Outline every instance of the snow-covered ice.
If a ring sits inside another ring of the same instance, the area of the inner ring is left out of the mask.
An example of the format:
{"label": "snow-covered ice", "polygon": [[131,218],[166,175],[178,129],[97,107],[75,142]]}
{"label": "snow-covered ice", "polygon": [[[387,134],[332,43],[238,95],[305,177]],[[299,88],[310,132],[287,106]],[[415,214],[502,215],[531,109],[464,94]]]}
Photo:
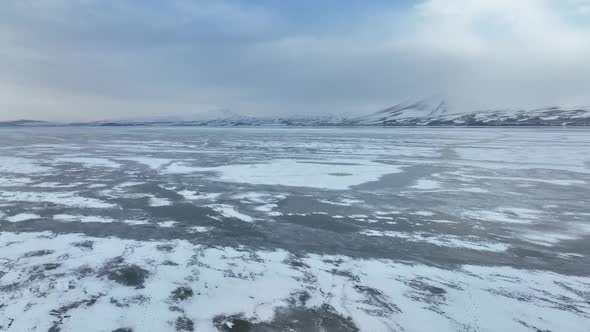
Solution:
{"label": "snow-covered ice", "polygon": [[220,196],[222,194],[218,193],[202,193],[197,191],[187,190],[182,190],[177,193],[181,195],[186,199],[189,200],[214,200]]}
{"label": "snow-covered ice", "polygon": [[108,159],[103,158],[87,157],[62,157],[56,159],[57,162],[66,163],[77,163],[85,165],[87,167],[99,167],[116,168],[120,167],[120,164]]}
{"label": "snow-covered ice", "polygon": [[19,157],[0,156],[0,172],[26,174],[41,173],[48,172],[52,169],[40,165],[33,160]]}
{"label": "snow-covered ice", "polygon": [[116,221],[107,217],[97,216],[77,215],[61,214],[57,214],[53,216],[54,221],[65,222],[70,222],[93,223],[111,223]]}
{"label": "snow-covered ice", "polygon": [[266,163],[252,164],[226,165],[215,167],[191,167],[183,164],[170,166],[164,172],[169,173],[213,172],[219,174],[219,181],[255,184],[321,188],[339,190],[347,189],[352,186],[378,180],[383,175],[402,172],[402,167],[369,161],[340,159],[325,161],[278,159]]}
{"label": "snow-covered ice", "polygon": [[41,218],[39,215],[31,213],[21,213],[19,214],[7,217],[4,219],[10,222],[20,222],[29,220],[33,219],[37,219]]}
{"label": "snow-covered ice", "polygon": [[467,237],[463,238],[451,235],[429,234],[420,232],[414,233],[407,233],[395,231],[386,231],[366,230],[360,232],[361,234],[372,237],[383,237],[381,236],[397,238],[413,242],[423,242],[432,244],[437,246],[450,247],[499,252],[505,251],[510,247],[507,245],[502,243],[480,242],[475,239]]}
{"label": "snow-covered ice", "polygon": [[[253,322],[270,322],[278,316],[277,308],[281,308],[286,314],[310,311],[345,322],[347,318],[336,313],[345,313],[361,331],[390,331],[392,326],[414,331],[456,331],[467,325],[478,329],[499,328],[503,331],[527,331],[531,325],[540,330],[584,331],[590,310],[583,291],[590,279],[537,271],[529,271],[504,267],[487,267],[467,265],[451,270],[419,264],[381,260],[310,254],[303,257],[292,255],[285,251],[245,251],[228,247],[206,248],[185,241],[143,242],[110,238],[92,238],[77,234],[57,235],[47,233],[0,234],[0,246],[3,250],[2,268],[12,266],[2,276],[2,284],[12,286],[1,293],[0,324],[19,331],[56,330],[112,331],[122,327],[135,330],[175,331],[179,321],[189,323],[198,331],[216,331],[216,322],[220,320],[234,325],[236,313]],[[31,280],[20,280],[19,274],[39,271],[38,277]]]}
{"label": "snow-covered ice", "polygon": [[168,164],[175,160],[171,159],[157,158],[141,156],[136,156],[134,157],[128,157],[120,158],[122,157],[117,158],[117,160],[121,160],[137,162],[138,163],[147,166],[152,169],[156,170],[162,167],[167,164]]}
{"label": "snow-covered ice", "polygon": [[437,181],[426,179],[419,179],[416,184],[412,186],[412,188],[422,190],[426,190],[439,189],[442,185]]}
{"label": "snow-covered ice", "polygon": [[4,192],[0,192],[0,199],[11,202],[30,202],[34,203],[39,202],[46,202],[60,205],[69,206],[91,208],[111,208],[116,205],[93,198],[78,196],[76,192],[10,192],[6,191]]}
{"label": "snow-covered ice", "polygon": [[153,196],[149,198],[149,205],[153,207],[169,206],[173,203],[168,199],[159,197],[155,197]]}
{"label": "snow-covered ice", "polygon": [[35,128],[39,135],[16,129],[0,130],[0,320],[0,331],[229,331],[249,326],[250,330],[311,332],[394,331],[586,331],[590,315],[590,223],[588,205],[590,174],[590,133],[573,128],[312,128],[69,128]]}
{"label": "snow-covered ice", "polygon": [[232,206],[225,204],[215,204],[211,205],[207,206],[210,207],[221,214],[223,216],[229,218],[234,218],[247,222],[253,222],[254,220],[252,217],[245,214],[239,212]]}

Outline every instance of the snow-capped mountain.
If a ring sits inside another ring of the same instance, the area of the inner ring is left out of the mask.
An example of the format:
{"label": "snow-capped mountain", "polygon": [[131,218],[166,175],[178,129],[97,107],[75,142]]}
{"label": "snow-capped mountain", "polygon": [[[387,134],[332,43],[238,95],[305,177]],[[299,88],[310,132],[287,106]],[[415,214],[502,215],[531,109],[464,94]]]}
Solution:
{"label": "snow-capped mountain", "polygon": [[350,125],[350,117],[343,115],[305,116],[289,116],[281,117],[261,116],[257,117],[251,116],[245,116],[234,113],[224,112],[217,117],[208,117],[200,119],[182,119],[182,117],[177,117],[155,118],[150,120],[142,119],[135,119],[108,121],[99,121],[85,124],[87,125],[102,126],[156,126],[161,125],[172,126],[215,126],[219,127],[242,126],[339,126]]}
{"label": "snow-capped mountain", "polygon": [[436,117],[421,119],[413,119],[404,123],[403,121],[399,121],[394,125],[428,125],[432,126],[439,125],[485,126],[586,126],[590,126],[590,107],[550,107],[548,108],[536,109],[532,110],[512,109],[484,111],[462,114],[445,114]]}
{"label": "snow-capped mountain", "polygon": [[[112,126],[214,126],[219,127],[242,126],[566,126],[590,126],[590,107],[553,107],[537,109],[515,109],[487,110],[463,113],[452,113],[444,100],[427,99],[418,101],[406,102],[377,112],[362,114],[330,114],[318,116],[246,116],[228,111],[177,116],[149,117],[131,119],[98,121],[86,123],[74,123],[69,125]],[[0,126],[55,126],[55,123],[50,123],[30,121],[14,121],[12,122],[0,122]]]}
{"label": "snow-capped mountain", "polygon": [[200,120],[140,121],[98,122],[92,125],[104,125],[151,126],[158,125],[181,126],[218,126],[222,127],[235,126],[561,126],[565,125],[576,126],[590,126],[590,107],[553,107],[533,110],[519,109],[490,110],[465,113],[451,113],[443,100],[422,100],[413,102],[402,103],[380,111],[361,115],[355,114],[334,114],[319,116],[300,116],[264,117],[244,116],[233,113],[225,113],[218,117],[212,117]]}
{"label": "snow-capped mountain", "polygon": [[565,125],[578,126],[590,126],[590,107],[553,107],[529,110],[525,109],[513,109],[493,110],[462,113],[449,113],[445,101],[437,103],[431,103],[421,102],[402,104],[371,114],[350,119],[349,125],[386,126],[561,126]]}
{"label": "snow-capped mountain", "polygon": [[430,119],[442,116],[447,113],[447,106],[444,100],[434,100],[423,100],[403,103],[393,106],[384,110],[350,119],[350,121],[356,125],[376,125],[380,126],[396,124],[398,122],[402,122],[417,119]]}

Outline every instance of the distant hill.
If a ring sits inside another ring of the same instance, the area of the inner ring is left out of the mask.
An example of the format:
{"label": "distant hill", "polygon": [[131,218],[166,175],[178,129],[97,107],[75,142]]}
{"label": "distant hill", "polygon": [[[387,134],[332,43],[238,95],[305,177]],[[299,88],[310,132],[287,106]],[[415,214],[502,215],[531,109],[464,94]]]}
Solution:
{"label": "distant hill", "polygon": [[590,126],[590,107],[553,107],[537,109],[514,109],[492,110],[463,113],[449,113],[444,102],[429,104],[419,102],[408,104],[400,104],[382,111],[352,119],[351,124],[357,125],[400,126],[565,126]]}
{"label": "distant hill", "polygon": [[[402,103],[380,111],[366,114],[334,114],[315,116],[244,116],[226,111],[216,115],[209,113],[202,118],[197,115],[183,116],[169,116],[149,118],[102,121],[68,124],[82,126],[209,126],[222,127],[245,126],[300,126],[304,127],[323,126],[473,126],[590,126],[590,107],[553,107],[537,109],[514,109],[488,110],[464,113],[450,113],[444,100],[423,100],[414,102]],[[40,126],[55,126],[60,124],[40,121],[21,120],[17,121],[0,122],[0,126],[5,127]]]}
{"label": "distant hill", "polygon": [[241,126],[402,126],[566,126],[590,126],[590,107],[553,107],[529,110],[525,109],[513,109],[491,110],[463,113],[450,113],[446,103],[441,100],[422,100],[417,102],[402,103],[380,111],[366,114],[334,114],[315,116],[288,116],[266,117],[251,117],[228,113],[222,115],[218,117],[210,117],[201,120],[197,119],[184,120],[179,117],[168,121],[161,119],[156,121],[134,120],[89,123],[100,126],[216,126],[220,127]]}
{"label": "distant hill", "polygon": [[60,124],[50,122],[33,120],[16,120],[14,121],[10,121],[0,122],[0,127],[21,127],[40,126],[55,126]]}

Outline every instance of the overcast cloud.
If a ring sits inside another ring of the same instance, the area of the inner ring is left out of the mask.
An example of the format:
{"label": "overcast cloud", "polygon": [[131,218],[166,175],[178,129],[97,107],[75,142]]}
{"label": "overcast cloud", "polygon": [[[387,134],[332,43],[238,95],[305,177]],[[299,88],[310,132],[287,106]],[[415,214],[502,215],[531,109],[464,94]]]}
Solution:
{"label": "overcast cloud", "polygon": [[410,98],[442,96],[456,112],[487,108],[590,104],[590,0],[433,0],[413,1],[259,0],[255,1],[145,0],[3,0],[0,5],[0,120],[28,118],[63,121],[91,120],[124,117],[196,113],[227,109],[244,114],[310,114],[377,110]]}

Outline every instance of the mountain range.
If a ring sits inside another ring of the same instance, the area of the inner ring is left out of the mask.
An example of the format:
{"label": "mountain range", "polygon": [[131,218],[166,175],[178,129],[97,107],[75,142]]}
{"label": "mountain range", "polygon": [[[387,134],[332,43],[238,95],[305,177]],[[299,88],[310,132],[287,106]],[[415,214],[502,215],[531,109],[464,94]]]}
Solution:
{"label": "mountain range", "polygon": [[245,116],[225,111],[219,114],[213,115],[171,116],[117,120],[111,120],[77,123],[54,123],[39,121],[24,120],[5,122],[0,122],[0,126],[6,127],[75,125],[82,126],[217,126],[221,127],[238,126],[590,126],[590,107],[552,107],[536,109],[510,109],[492,110],[461,113],[451,113],[444,101],[421,100],[412,102],[402,103],[380,111],[366,114],[333,114],[317,116]]}

